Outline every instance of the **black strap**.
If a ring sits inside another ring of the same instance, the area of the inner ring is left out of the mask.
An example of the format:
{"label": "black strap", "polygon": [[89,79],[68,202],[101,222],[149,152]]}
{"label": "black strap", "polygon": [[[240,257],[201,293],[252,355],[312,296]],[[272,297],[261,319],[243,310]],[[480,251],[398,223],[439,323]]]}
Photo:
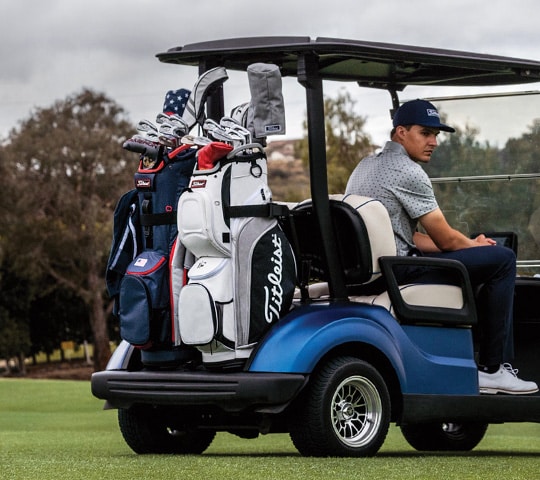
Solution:
{"label": "black strap", "polygon": [[265,204],[240,206],[229,206],[225,208],[228,218],[251,217],[284,217],[289,215],[289,208],[285,205],[273,203],[269,203]]}
{"label": "black strap", "polygon": [[[151,194],[145,193],[141,206],[141,210],[140,219],[142,226],[142,217],[151,215],[151,209],[152,205],[151,198]],[[153,235],[152,228],[148,225],[143,226],[145,246],[147,248],[153,248]]]}
{"label": "black strap", "polygon": [[171,212],[167,212],[154,214],[140,214],[140,224],[143,226],[152,226],[172,224],[177,224],[177,214],[176,210]]}

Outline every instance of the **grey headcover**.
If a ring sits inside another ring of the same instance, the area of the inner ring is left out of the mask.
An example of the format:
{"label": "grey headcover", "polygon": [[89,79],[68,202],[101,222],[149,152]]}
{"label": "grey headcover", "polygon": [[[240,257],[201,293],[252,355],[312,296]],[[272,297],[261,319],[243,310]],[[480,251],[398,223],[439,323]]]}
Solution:
{"label": "grey headcover", "polygon": [[247,71],[249,84],[251,95],[251,99],[248,111],[247,127],[252,133],[254,138],[261,139],[269,135],[284,134],[286,133],[284,104],[282,92],[282,80],[280,71],[278,66],[273,64],[255,63],[248,66]]}

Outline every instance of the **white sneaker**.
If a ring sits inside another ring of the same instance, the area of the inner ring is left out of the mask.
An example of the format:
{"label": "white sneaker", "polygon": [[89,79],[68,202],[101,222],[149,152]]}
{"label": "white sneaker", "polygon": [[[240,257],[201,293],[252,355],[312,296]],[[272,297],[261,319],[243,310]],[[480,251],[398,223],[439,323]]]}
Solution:
{"label": "white sneaker", "polygon": [[539,390],[537,385],[535,382],[522,380],[517,377],[518,369],[513,369],[509,362],[501,365],[498,371],[492,374],[479,371],[479,389],[480,393],[489,394],[503,393],[510,394],[531,394],[536,392]]}

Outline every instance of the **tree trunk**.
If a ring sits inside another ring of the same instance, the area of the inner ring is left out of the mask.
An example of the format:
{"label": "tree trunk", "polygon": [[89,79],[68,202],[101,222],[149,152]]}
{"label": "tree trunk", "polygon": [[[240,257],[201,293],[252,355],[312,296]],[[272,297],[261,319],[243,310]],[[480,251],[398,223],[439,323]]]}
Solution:
{"label": "tree trunk", "polygon": [[94,341],[93,364],[95,371],[100,371],[105,369],[111,354],[110,341],[107,325],[107,319],[103,303],[102,288],[102,280],[98,274],[92,268],[88,273],[88,282],[90,290],[90,325],[92,330]]}
{"label": "tree trunk", "polygon": [[20,375],[22,376],[26,376],[26,371],[25,354],[22,352],[20,352],[18,356],[19,372]]}
{"label": "tree trunk", "polygon": [[106,317],[104,311],[100,291],[97,291],[92,302],[90,323],[94,339],[93,365],[95,371],[104,370],[111,355],[110,342],[107,327]]}
{"label": "tree trunk", "polygon": [[[94,371],[104,370],[111,355],[111,349],[109,335],[109,331],[107,327],[107,317],[103,302],[103,277],[99,275],[100,269],[103,268],[96,257],[89,256],[87,260],[88,268],[87,277],[88,287],[87,298],[90,304],[90,326],[94,339]],[[88,214],[87,219],[92,215]]]}

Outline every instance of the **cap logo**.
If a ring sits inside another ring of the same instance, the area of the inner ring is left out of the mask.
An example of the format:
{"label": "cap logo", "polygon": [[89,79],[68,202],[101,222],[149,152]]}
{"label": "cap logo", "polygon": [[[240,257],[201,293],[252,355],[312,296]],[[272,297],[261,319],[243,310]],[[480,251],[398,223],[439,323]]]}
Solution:
{"label": "cap logo", "polygon": [[440,117],[437,110],[435,109],[427,109],[426,111],[428,116],[434,116],[438,118],[440,118]]}

